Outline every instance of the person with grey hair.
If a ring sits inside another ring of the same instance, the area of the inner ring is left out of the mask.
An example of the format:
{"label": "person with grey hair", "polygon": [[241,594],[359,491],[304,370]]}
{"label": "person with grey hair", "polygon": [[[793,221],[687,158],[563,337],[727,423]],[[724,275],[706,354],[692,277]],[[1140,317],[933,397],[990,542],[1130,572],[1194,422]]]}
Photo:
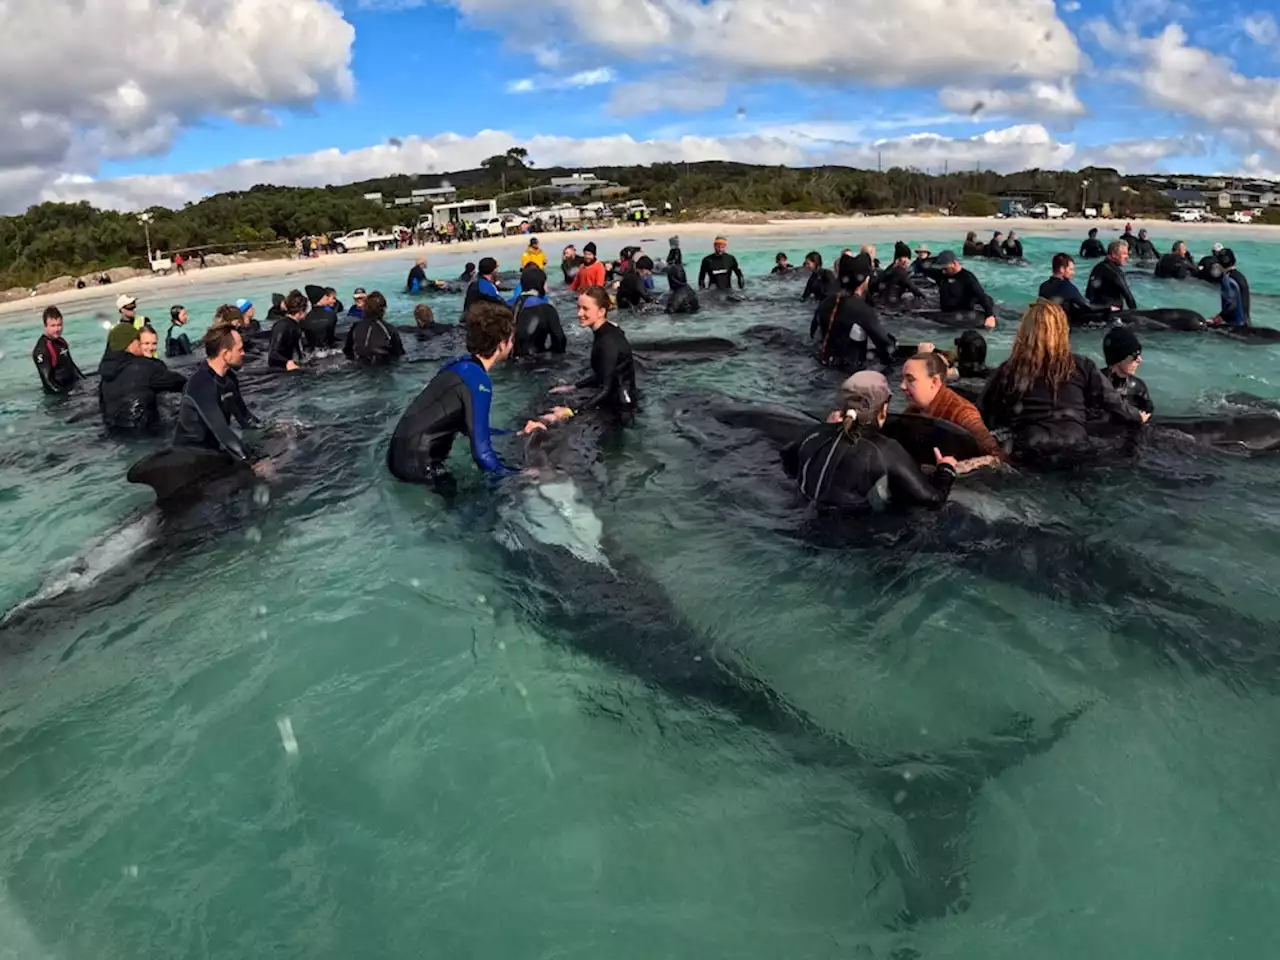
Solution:
{"label": "person with grey hair", "polygon": [[1129,256],[1129,246],[1122,238],[1109,243],[1106,258],[1093,267],[1086,289],[1086,296],[1089,302],[1104,309],[1137,309],[1137,305],[1128,283],[1124,268]]}

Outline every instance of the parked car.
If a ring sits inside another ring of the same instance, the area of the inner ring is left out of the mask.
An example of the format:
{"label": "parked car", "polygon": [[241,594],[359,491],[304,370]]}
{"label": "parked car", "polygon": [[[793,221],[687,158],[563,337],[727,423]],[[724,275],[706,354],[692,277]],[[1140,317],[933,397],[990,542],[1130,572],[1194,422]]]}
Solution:
{"label": "parked car", "polygon": [[1099,210],[1095,207],[1086,207],[1083,212],[1084,217],[1087,219],[1097,219],[1099,216]]}
{"label": "parked car", "polygon": [[1030,209],[1029,214],[1032,218],[1045,219],[1058,219],[1066,217],[1068,212],[1066,208],[1060,205],[1053,203],[1040,203],[1035,205]]}
{"label": "parked car", "polygon": [[505,226],[502,217],[491,217],[475,221],[475,230],[478,236],[497,237],[501,237],[505,235]]}
{"label": "parked car", "polygon": [[1189,223],[1202,222],[1204,219],[1204,211],[1197,208],[1189,208],[1174,211],[1171,215],[1171,220],[1175,222]]}
{"label": "parked car", "polygon": [[394,247],[397,235],[367,228],[352,231],[333,240],[339,253],[356,251],[375,250]]}

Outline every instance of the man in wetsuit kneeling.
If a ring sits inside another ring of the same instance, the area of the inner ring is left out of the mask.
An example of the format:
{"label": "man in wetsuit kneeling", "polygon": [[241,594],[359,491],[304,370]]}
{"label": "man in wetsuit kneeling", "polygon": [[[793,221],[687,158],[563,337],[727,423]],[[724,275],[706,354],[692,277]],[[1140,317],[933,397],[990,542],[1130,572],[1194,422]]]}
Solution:
{"label": "man in wetsuit kneeling", "polygon": [[[445,465],[456,436],[463,434],[469,438],[473,461],[491,478],[497,479],[516,472],[501,461],[492,447],[491,436],[508,432],[492,430],[489,421],[493,392],[489,371],[513,352],[515,334],[514,317],[506,304],[478,301],[469,310],[466,323],[466,354],[448,362],[408,407],[393,432],[387,451],[387,466],[392,475],[401,481],[432,486],[440,494],[449,498],[457,492],[457,482]],[[524,434],[546,426],[531,420],[520,433]]]}

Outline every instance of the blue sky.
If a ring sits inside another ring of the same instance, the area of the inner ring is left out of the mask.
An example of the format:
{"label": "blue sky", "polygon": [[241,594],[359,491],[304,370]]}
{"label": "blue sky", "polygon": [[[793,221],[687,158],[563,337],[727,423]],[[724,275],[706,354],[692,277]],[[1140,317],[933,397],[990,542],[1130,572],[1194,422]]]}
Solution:
{"label": "blue sky", "polygon": [[[806,5],[763,0],[351,0],[337,9],[324,0],[138,0],[134,31],[154,31],[156,47],[137,42],[142,60],[116,75],[111,60],[89,65],[90,82],[35,94],[13,89],[0,69],[0,112],[23,118],[22,136],[48,142],[43,177],[0,151],[0,200],[8,206],[38,198],[86,198],[109,205],[181,201],[259,178],[310,184],[474,163],[482,130],[537,145],[532,159],[550,165],[723,157],[764,162],[890,164],[1008,169],[1109,163],[1137,170],[1273,173],[1280,167],[1280,30],[1266,9],[1227,5],[1195,14],[1175,0],[1138,0],[1125,4],[1039,0],[810,0]],[[78,25],[71,0],[14,0],[14,10],[0,10],[0,26],[13,35],[35,17],[75,63],[93,55],[59,32],[48,11],[65,9],[67,32]],[[87,0],[104,11],[103,31],[129,27],[109,0]],[[208,51],[230,46],[243,56],[244,71],[232,71]],[[382,148],[392,137],[411,142],[398,152]],[[167,52],[152,63],[147,51],[161,47]],[[270,161],[246,172],[246,159]]]}

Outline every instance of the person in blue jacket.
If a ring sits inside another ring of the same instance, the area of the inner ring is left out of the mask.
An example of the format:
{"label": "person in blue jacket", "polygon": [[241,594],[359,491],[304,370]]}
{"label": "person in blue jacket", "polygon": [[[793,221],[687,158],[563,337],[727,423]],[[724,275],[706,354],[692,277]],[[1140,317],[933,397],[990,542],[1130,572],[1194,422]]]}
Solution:
{"label": "person in blue jacket", "polygon": [[1246,298],[1238,281],[1236,271],[1236,260],[1233,252],[1224,249],[1218,256],[1218,260],[1223,268],[1220,284],[1220,298],[1221,306],[1219,314],[1210,320],[1211,323],[1239,327],[1246,327],[1250,325]]}
{"label": "person in blue jacket", "polygon": [[[503,463],[492,446],[492,437],[509,431],[492,429],[489,420],[494,388],[488,371],[512,353],[515,333],[513,312],[504,304],[484,302],[475,304],[468,315],[466,335],[467,354],[447,362],[406,410],[393,432],[387,454],[388,470],[400,481],[431,486],[447,498],[456,492],[456,481],[445,464],[458,433],[469,437],[472,459],[489,477],[497,479],[517,471]],[[544,423],[529,420],[520,434],[546,428]]]}

